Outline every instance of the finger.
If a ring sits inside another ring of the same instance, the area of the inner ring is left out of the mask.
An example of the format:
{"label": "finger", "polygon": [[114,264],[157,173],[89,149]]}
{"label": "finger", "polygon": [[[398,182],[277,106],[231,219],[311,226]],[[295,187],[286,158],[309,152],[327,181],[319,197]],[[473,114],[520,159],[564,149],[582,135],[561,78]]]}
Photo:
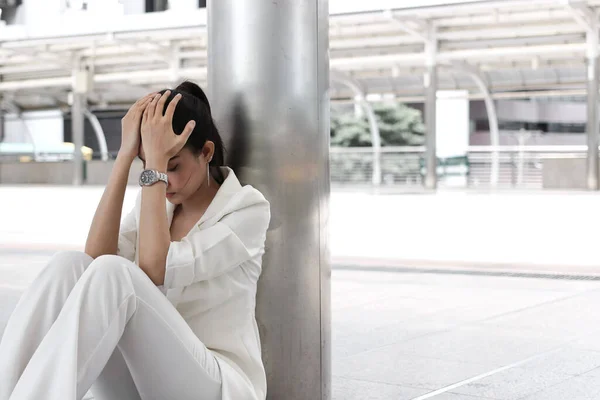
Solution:
{"label": "finger", "polygon": [[[137,108],[135,113],[133,116],[134,120],[140,122],[138,123],[142,123],[144,120],[145,113],[147,109],[146,105],[149,103],[142,103],[139,108]],[[138,129],[139,129],[142,127],[140,126]]]}
{"label": "finger", "polygon": [[137,101],[133,104],[135,105],[139,104],[144,101],[148,98],[148,95],[144,96],[136,100]]}
{"label": "finger", "polygon": [[187,142],[196,125],[196,121],[190,120],[186,125],[184,129],[180,135],[179,136],[178,140],[181,147],[183,147]]}
{"label": "finger", "polygon": [[157,108],[155,112],[155,116],[160,117],[162,117],[166,101],[172,92],[170,90],[166,90],[162,95],[159,100],[157,104]]}
{"label": "finger", "polygon": [[145,96],[138,101],[143,102],[147,102],[152,101],[152,99],[157,95],[156,91]]}
{"label": "finger", "polygon": [[142,102],[147,100],[148,99],[152,99],[156,92],[152,92],[152,93],[147,94],[140,98],[139,98],[137,102]]}
{"label": "finger", "polygon": [[139,106],[144,103],[150,101],[156,93],[155,92],[146,95],[138,99],[134,104],[134,106]]}
{"label": "finger", "polygon": [[152,99],[152,97],[148,97],[144,99],[137,104],[136,109],[137,113],[139,114],[143,113]]}
{"label": "finger", "polygon": [[173,116],[177,105],[180,100],[181,100],[182,96],[181,94],[177,94],[169,104],[166,111],[165,116],[167,118],[168,122],[172,122]]}
{"label": "finger", "polygon": [[146,98],[140,103],[140,108],[146,108],[152,101],[154,97],[152,96],[150,96]]}
{"label": "finger", "polygon": [[150,103],[147,108],[148,115],[148,119],[154,118],[153,117],[155,112],[156,106],[157,103],[160,97],[160,94],[156,94]]}
{"label": "finger", "polygon": [[141,103],[145,98],[141,98],[137,100],[130,106],[130,107],[127,112],[127,114],[133,114],[136,112],[139,107]]}

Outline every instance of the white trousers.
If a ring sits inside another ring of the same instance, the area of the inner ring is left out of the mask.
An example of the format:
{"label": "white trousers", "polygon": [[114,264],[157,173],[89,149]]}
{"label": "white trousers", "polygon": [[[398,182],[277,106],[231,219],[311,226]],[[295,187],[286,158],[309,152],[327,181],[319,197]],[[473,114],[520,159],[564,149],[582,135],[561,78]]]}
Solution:
{"label": "white trousers", "polygon": [[94,260],[86,254],[77,252],[63,252],[54,256],[45,268],[21,297],[8,323],[0,344],[0,400],[80,400],[90,388],[97,400],[161,400],[172,399],[216,400],[221,398],[221,377],[217,361],[193,332],[179,313],[139,267],[126,259],[116,256],[103,256]]}

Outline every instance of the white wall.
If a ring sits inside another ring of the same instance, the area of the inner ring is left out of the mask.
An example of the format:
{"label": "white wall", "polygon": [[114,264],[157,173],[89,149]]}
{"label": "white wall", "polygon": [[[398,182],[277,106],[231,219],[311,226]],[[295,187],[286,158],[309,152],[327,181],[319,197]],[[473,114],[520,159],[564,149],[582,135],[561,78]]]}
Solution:
{"label": "white wall", "polygon": [[372,0],[368,1],[362,0],[329,0],[329,10],[331,14],[336,14],[357,12],[383,10],[419,7],[436,6],[456,3],[471,2],[479,2],[482,0]]}
{"label": "white wall", "polygon": [[[518,100],[496,100],[496,104],[498,119],[501,121],[519,121],[536,123],[540,122],[574,124],[585,124],[587,117],[586,111],[587,107],[586,102],[573,102],[563,101],[549,102]],[[473,101],[470,108],[473,119],[479,120],[483,120],[487,119],[487,112],[483,101]]]}
{"label": "white wall", "polygon": [[[73,0],[69,0],[72,8],[67,8],[67,0],[23,0],[22,5],[17,8],[14,18],[8,21],[8,25],[26,25],[28,30],[36,31],[35,30],[58,24],[65,18],[81,16],[83,12],[80,7],[84,0]],[[145,0],[85,0],[87,7],[87,14],[94,14],[94,16],[104,16],[102,15],[116,16],[126,14],[139,14],[145,12]]]}
{"label": "white wall", "polygon": [[193,10],[198,8],[198,1],[196,0],[169,0],[168,4],[170,10],[178,11],[185,10]]}
{"label": "white wall", "polygon": [[[69,0],[73,8],[67,8],[67,0],[23,0],[23,4],[17,8],[15,15],[11,20],[7,21],[9,25],[26,25],[28,31],[34,31],[41,28],[48,29],[48,26],[57,25],[66,20],[80,19],[85,16],[102,17],[110,17],[122,15],[144,14],[146,6],[144,0]],[[169,9],[178,11],[193,10],[198,9],[198,0],[169,0]],[[83,1],[87,3],[87,11],[82,11],[80,7]]]}
{"label": "white wall", "polygon": [[145,13],[145,0],[121,0],[121,2],[123,6],[123,10],[125,15],[136,14],[140,14]]}
{"label": "white wall", "polygon": [[62,112],[59,110],[42,111],[26,112],[22,114],[22,119],[20,119],[14,114],[6,114],[4,123],[5,135],[4,141],[8,143],[28,143],[33,142],[36,146],[51,145],[56,145],[62,143],[64,139],[64,121]]}
{"label": "white wall", "polygon": [[18,7],[14,21],[11,21],[11,24],[25,24],[31,26],[45,25],[58,22],[66,8],[66,0],[23,0],[22,5]]}
{"label": "white wall", "polygon": [[466,154],[469,143],[469,106],[468,91],[437,91],[436,114],[436,148],[438,157],[445,157],[462,156]]}

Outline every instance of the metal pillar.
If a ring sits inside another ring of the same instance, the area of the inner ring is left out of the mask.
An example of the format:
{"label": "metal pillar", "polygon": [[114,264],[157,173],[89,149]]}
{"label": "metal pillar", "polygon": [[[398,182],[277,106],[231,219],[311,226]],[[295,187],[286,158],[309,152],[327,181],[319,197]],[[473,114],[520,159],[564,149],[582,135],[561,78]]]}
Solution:
{"label": "metal pillar", "polygon": [[381,139],[379,127],[372,105],[366,100],[365,92],[361,87],[359,83],[350,77],[340,72],[331,72],[331,80],[347,86],[354,94],[355,108],[358,104],[365,113],[369,124],[369,128],[372,140],[373,156],[372,184],[376,187],[380,186],[382,181],[381,154]]}
{"label": "metal pillar", "polygon": [[587,169],[586,176],[587,186],[589,190],[599,190],[599,155],[598,153],[599,139],[598,98],[599,86],[599,64],[600,60],[599,43],[599,28],[598,17],[594,10],[582,3],[571,0],[567,0],[563,2],[577,23],[585,29],[586,33],[587,85]]}
{"label": "metal pillar", "polygon": [[361,102],[362,100],[360,96],[355,96],[354,99],[354,114],[356,118],[362,118],[364,115],[364,113]]}
{"label": "metal pillar", "polygon": [[82,64],[81,59],[77,57],[74,61],[71,114],[72,134],[72,140],[74,145],[73,164],[73,185],[82,185],[84,182],[84,173],[82,151],[84,144],[84,112],[87,107],[87,94],[89,90],[90,82],[89,71]]}
{"label": "metal pillar", "polygon": [[587,55],[587,66],[588,70],[587,83],[587,145],[588,149],[587,160],[587,185],[590,190],[599,190],[599,157],[598,153],[599,139],[598,102],[599,80],[599,65],[598,32],[598,23],[594,20],[592,28],[588,31],[586,39],[588,48]]}
{"label": "metal pillar", "polygon": [[397,18],[391,10],[386,10],[383,15],[405,32],[424,42],[425,48],[425,66],[424,85],[426,90],[425,99],[426,150],[425,159],[426,174],[425,177],[425,188],[435,190],[437,187],[437,160],[436,137],[436,113],[437,91],[437,54],[438,50],[437,29],[433,23],[419,20],[403,19]]}
{"label": "metal pillar", "polygon": [[466,73],[471,77],[478,87],[483,97],[489,124],[490,134],[490,141],[492,149],[492,158],[490,174],[490,182],[492,187],[496,187],[499,179],[499,147],[500,143],[498,119],[495,104],[491,92],[487,86],[478,69],[466,64],[457,64],[450,68],[460,73]]}
{"label": "metal pillar", "polygon": [[263,359],[267,371],[268,399],[331,399],[331,371],[330,272],[327,235],[329,190],[329,115],[328,0],[280,1],[233,0],[210,0],[208,4],[208,88],[215,119],[233,158],[230,162],[243,182],[251,184],[261,190],[271,204],[272,221],[267,237],[267,248],[257,294],[257,314],[263,349]]}
{"label": "metal pillar", "polygon": [[170,48],[170,55],[169,59],[170,67],[171,79],[171,83],[172,87],[176,87],[179,82],[180,78],[181,62],[181,50],[179,45],[172,44]]}
{"label": "metal pillar", "polygon": [[108,161],[110,157],[109,156],[106,138],[105,134],[101,125],[96,115],[92,113],[88,108],[83,111],[85,117],[91,124],[97,138],[102,161]]}
{"label": "metal pillar", "polygon": [[0,109],[0,143],[3,142],[5,135],[5,110],[1,108]]}
{"label": "metal pillar", "polygon": [[438,45],[435,26],[428,24],[427,29],[427,40],[425,43],[425,61],[426,71],[424,81],[426,91],[425,114],[426,136],[426,150],[425,163],[426,167],[425,186],[428,189],[437,189],[437,165],[436,130],[436,112],[437,90],[437,75],[438,71],[436,58]]}
{"label": "metal pillar", "polygon": [[483,80],[477,73],[472,73],[470,74],[478,86],[484,98],[490,131],[490,141],[492,148],[492,159],[490,175],[490,182],[492,187],[497,187],[499,179],[499,171],[500,167],[499,154],[500,139],[499,134],[499,127],[497,114],[495,104],[490,92]]}

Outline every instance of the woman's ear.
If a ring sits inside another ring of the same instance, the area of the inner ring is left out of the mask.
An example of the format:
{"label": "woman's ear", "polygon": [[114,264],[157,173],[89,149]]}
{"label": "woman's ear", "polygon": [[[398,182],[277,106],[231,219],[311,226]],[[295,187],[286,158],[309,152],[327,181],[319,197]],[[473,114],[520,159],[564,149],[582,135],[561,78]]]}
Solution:
{"label": "woman's ear", "polygon": [[206,141],[203,147],[202,152],[203,156],[209,163],[212,159],[215,151],[215,146],[214,142],[210,141]]}

